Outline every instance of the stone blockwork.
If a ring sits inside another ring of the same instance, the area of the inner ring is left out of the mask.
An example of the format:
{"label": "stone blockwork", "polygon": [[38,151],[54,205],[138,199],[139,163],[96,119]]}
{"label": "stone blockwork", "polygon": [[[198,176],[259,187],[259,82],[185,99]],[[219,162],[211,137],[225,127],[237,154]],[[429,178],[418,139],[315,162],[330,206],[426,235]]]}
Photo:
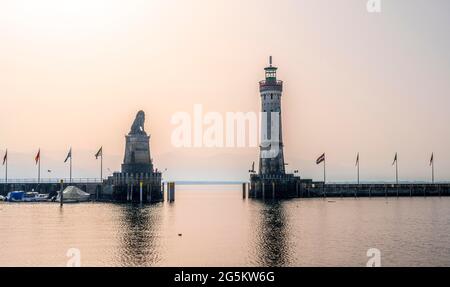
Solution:
{"label": "stone blockwork", "polygon": [[161,182],[162,180],[162,174],[154,169],[151,157],[150,148],[150,136],[146,133],[144,128],[145,118],[145,112],[139,111],[136,116],[129,133],[126,137],[125,154],[121,172],[116,172],[108,178],[107,183],[108,187],[103,194],[103,198],[115,201],[127,201],[138,202],[142,200],[144,202],[157,202],[163,200],[163,194]]}
{"label": "stone blockwork", "polygon": [[258,174],[255,170],[251,170],[249,194],[249,197],[256,198],[289,198],[298,196],[301,189],[301,181],[300,177],[293,174],[286,173],[285,169],[284,154],[284,149],[282,133],[281,102],[283,87],[283,82],[278,80],[276,76],[277,67],[272,66],[272,62],[270,58],[270,66],[265,68],[265,79],[259,83],[260,89],[261,105],[261,109],[265,123],[261,124],[261,130],[262,140],[260,148],[259,167]]}

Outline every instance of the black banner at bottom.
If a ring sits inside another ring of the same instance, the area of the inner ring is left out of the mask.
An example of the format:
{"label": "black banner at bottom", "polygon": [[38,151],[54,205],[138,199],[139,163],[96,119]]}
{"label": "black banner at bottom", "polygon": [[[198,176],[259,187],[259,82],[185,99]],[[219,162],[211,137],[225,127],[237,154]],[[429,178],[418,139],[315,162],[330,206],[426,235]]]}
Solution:
{"label": "black banner at bottom", "polygon": [[15,283],[19,283],[24,280],[35,284],[39,282],[47,285],[76,284],[103,285],[108,284],[120,285],[167,286],[179,287],[186,286],[299,286],[308,284],[341,284],[362,286],[368,284],[381,284],[392,283],[392,278],[401,283],[418,282],[422,281],[427,284],[436,280],[448,278],[450,269],[442,268],[298,268],[294,267],[280,268],[252,268],[208,267],[204,268],[192,267],[160,267],[138,268],[105,268],[1,268],[0,273],[2,278],[14,278]]}

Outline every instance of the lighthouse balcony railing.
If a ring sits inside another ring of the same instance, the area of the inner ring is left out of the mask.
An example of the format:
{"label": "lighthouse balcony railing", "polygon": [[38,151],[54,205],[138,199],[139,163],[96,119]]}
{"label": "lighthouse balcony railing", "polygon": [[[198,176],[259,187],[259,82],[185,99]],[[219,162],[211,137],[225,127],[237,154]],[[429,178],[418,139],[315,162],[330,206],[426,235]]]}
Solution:
{"label": "lighthouse balcony railing", "polygon": [[282,91],[283,81],[279,80],[264,80],[259,82],[260,90],[260,91],[269,90],[277,90]]}

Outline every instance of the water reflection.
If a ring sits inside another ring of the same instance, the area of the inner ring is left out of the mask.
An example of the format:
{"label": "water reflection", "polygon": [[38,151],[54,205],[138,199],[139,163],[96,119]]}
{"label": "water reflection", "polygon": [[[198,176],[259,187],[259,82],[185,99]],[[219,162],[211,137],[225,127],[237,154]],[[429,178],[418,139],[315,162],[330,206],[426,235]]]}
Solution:
{"label": "water reflection", "polygon": [[118,254],[120,265],[125,266],[153,266],[161,260],[161,255],[157,252],[160,248],[160,243],[158,239],[157,227],[160,226],[161,219],[160,212],[157,205],[145,205],[141,206],[137,205],[121,205],[120,214],[120,250]]}
{"label": "water reflection", "polygon": [[261,202],[260,210],[258,214],[259,218],[258,228],[256,229],[258,241],[257,244],[258,251],[257,255],[260,266],[285,266],[290,264],[290,256],[288,240],[289,225],[286,213],[281,202],[277,201],[269,201],[267,202]]}

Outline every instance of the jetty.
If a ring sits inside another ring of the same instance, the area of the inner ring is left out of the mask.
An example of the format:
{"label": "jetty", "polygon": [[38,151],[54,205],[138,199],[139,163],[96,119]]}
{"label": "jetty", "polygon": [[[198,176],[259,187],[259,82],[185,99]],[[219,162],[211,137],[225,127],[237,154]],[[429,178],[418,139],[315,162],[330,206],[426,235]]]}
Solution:
{"label": "jetty", "polygon": [[276,198],[307,198],[330,197],[416,197],[439,196],[450,196],[450,183],[402,183],[398,184],[386,183],[364,183],[360,184],[338,183],[332,183],[314,182],[310,180],[301,180],[299,184],[293,189],[281,192],[277,188],[283,189],[284,185],[279,186],[275,181],[266,180],[257,184],[253,183],[248,183],[248,197],[265,199]]}

